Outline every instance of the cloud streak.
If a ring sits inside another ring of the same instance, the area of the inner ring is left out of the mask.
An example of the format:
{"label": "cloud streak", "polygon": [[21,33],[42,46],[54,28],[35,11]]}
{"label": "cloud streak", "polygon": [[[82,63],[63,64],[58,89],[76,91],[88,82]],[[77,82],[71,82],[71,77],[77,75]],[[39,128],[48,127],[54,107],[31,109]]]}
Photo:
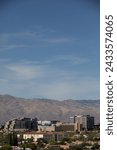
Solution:
{"label": "cloud streak", "polygon": [[[0,51],[9,50],[15,50],[21,48],[19,49],[24,48],[37,48],[50,46],[54,44],[54,45],[57,44],[55,45],[62,44],[67,44],[65,43],[69,44],[74,41],[74,39],[67,37],[65,37],[61,35],[62,36],[58,36],[53,32],[52,34],[51,30],[49,31],[50,30],[45,30],[41,28],[36,29],[36,31],[33,27],[32,31],[30,30],[13,33],[4,33],[0,35]],[[51,35],[50,33],[51,31]]]}
{"label": "cloud streak", "polygon": [[70,62],[74,64],[83,64],[89,62],[89,60],[85,58],[75,56],[71,55],[59,55],[55,57],[55,60],[58,61],[65,61]]}
{"label": "cloud streak", "polygon": [[[11,94],[16,96],[20,96],[28,98],[33,97],[49,98],[62,100],[71,98],[72,99],[83,99],[84,97],[87,99],[92,99],[92,98],[96,99],[98,98],[99,90],[99,80],[98,78],[88,77],[83,77],[76,71],[70,72],[72,71],[66,70],[61,69],[63,68],[55,69],[57,68],[52,68],[52,66],[41,64],[39,63],[41,62],[33,61],[23,60],[21,61],[16,63],[8,62],[1,66],[5,67],[4,68],[3,75],[1,73],[0,78],[0,82],[1,86],[0,87],[0,91],[4,94]],[[69,57],[66,59],[69,60]]]}

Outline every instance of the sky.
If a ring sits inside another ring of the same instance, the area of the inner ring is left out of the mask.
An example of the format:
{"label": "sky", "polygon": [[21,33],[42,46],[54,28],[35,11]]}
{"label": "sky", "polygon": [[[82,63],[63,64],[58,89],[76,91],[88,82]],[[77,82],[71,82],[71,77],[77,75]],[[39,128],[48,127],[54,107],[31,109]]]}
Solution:
{"label": "sky", "polygon": [[99,0],[19,0],[1,0],[0,3],[0,94],[7,94],[19,97],[28,98],[43,98],[60,100],[71,99],[77,100],[82,99],[99,99],[99,81],[100,83],[99,74],[100,65],[99,62],[100,57],[99,50],[99,15]]}

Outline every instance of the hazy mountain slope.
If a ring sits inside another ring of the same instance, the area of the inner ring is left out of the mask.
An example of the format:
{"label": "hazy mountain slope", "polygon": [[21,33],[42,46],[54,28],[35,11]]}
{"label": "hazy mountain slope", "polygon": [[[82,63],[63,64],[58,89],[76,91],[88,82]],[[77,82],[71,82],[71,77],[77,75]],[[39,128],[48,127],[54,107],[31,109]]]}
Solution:
{"label": "hazy mountain slope", "polygon": [[7,95],[0,95],[0,123],[2,123],[13,118],[24,117],[37,117],[38,119],[47,120],[51,119],[52,120],[56,119],[60,120],[64,120],[68,121],[70,116],[72,116],[78,114],[88,114],[92,115],[96,117],[96,123],[100,122],[99,121],[100,107],[99,100],[66,100],[62,101],[43,99],[27,99],[19,98]]}

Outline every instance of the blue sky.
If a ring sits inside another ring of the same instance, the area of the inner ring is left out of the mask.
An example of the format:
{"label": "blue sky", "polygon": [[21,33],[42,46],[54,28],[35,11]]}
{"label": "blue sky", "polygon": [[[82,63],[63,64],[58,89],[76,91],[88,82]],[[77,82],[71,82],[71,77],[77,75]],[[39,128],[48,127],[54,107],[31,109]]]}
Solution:
{"label": "blue sky", "polygon": [[10,0],[12,1],[5,0],[1,0],[0,3],[0,73],[0,94],[8,94],[20,97],[29,98],[39,97],[40,98],[48,98],[61,100],[68,99],[99,99],[99,30],[99,0],[19,0]]}

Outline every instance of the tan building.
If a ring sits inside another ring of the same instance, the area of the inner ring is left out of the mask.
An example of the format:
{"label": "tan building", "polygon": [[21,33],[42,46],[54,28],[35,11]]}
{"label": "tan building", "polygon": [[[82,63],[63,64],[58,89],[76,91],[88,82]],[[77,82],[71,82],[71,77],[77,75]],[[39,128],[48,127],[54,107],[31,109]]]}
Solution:
{"label": "tan building", "polygon": [[60,131],[67,132],[71,132],[69,131],[74,132],[77,130],[77,123],[64,123],[62,124],[61,124],[57,126],[55,126],[55,131],[59,131],[60,133]]}
{"label": "tan building", "polygon": [[48,141],[61,141],[64,137],[65,139],[65,133],[63,132],[46,132],[47,133],[44,133],[43,137],[46,141],[50,142]]}
{"label": "tan building", "polygon": [[94,117],[89,115],[75,115],[74,118],[74,123],[77,123],[78,125],[78,129],[79,131],[84,130],[92,130],[94,127]]}
{"label": "tan building", "polygon": [[38,131],[41,132],[50,132],[55,131],[55,126],[38,126]]}

